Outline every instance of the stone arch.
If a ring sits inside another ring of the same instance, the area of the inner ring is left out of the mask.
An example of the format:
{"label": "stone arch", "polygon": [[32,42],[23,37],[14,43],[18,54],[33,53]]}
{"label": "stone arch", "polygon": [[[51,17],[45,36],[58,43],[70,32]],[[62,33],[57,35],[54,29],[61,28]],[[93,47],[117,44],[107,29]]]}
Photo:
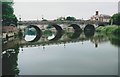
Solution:
{"label": "stone arch", "polygon": [[84,33],[87,38],[93,37],[95,32],[95,28],[94,25],[89,24],[87,25],[86,25],[84,29]]}
{"label": "stone arch", "polygon": [[35,25],[30,25],[27,27],[33,27],[36,31],[37,32],[36,37],[32,40],[28,42],[34,42],[38,41],[41,37],[42,36],[42,32],[40,28]]}
{"label": "stone arch", "polygon": [[54,26],[57,31],[56,34],[54,38],[48,41],[54,41],[58,40],[62,37],[63,33],[62,31],[64,30],[60,27],[60,26],[56,24],[52,24],[53,28]]}
{"label": "stone arch", "polygon": [[63,33],[61,32],[57,32],[54,38],[48,41],[56,41],[60,39],[62,37]]}
{"label": "stone arch", "polygon": [[72,24],[69,26],[73,27],[74,31],[74,32],[71,37],[70,35],[69,38],[74,39],[78,38],[82,32],[82,30],[79,25],[75,24]]}
{"label": "stone arch", "polygon": [[74,31],[82,31],[82,30],[79,25],[75,24],[72,24],[69,26],[73,27]]}
{"label": "stone arch", "polygon": [[53,28],[54,26],[57,31],[62,31],[63,30],[60,26],[56,24],[52,24]]}
{"label": "stone arch", "polygon": [[95,29],[94,25],[88,24],[87,24],[84,29],[84,31],[91,31],[89,30],[95,31]]}

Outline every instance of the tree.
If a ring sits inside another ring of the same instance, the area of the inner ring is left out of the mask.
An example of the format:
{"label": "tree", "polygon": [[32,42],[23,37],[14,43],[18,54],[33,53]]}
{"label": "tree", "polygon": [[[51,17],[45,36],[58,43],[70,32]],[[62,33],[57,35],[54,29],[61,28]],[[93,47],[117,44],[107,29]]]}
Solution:
{"label": "tree", "polygon": [[61,17],[57,18],[58,21],[62,21],[65,20],[65,17]]}
{"label": "tree", "polygon": [[73,21],[77,20],[76,19],[75,17],[68,16],[67,18],[66,16],[66,20]]}
{"label": "tree", "polygon": [[17,21],[18,21],[16,16],[12,13],[14,13],[14,10],[12,6],[14,3],[12,2],[2,2],[2,21],[3,19],[2,24],[3,26],[12,24],[17,25]]}
{"label": "tree", "polygon": [[113,21],[113,24],[118,25],[120,25],[120,13],[118,13],[114,14],[111,18],[111,21]]}

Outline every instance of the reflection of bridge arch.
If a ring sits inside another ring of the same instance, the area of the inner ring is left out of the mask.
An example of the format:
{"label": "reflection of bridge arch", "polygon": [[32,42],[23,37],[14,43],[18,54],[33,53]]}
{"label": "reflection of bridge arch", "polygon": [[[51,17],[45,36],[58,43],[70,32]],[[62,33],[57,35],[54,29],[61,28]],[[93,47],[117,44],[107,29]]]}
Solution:
{"label": "reflection of bridge arch", "polygon": [[95,29],[94,25],[89,24],[85,26],[87,27],[84,28],[84,33],[87,38],[89,38],[93,36],[94,36],[95,30]]}
{"label": "reflection of bridge arch", "polygon": [[36,37],[32,40],[28,42],[35,42],[39,40],[42,35],[42,30],[41,32],[40,28],[35,25],[31,25],[27,27],[33,27],[37,32]]}
{"label": "reflection of bridge arch", "polygon": [[74,31],[75,32],[71,35],[73,36],[70,36],[71,39],[75,39],[79,37],[82,32],[82,30],[79,25],[75,24],[72,24],[69,26],[73,27]]}
{"label": "reflection of bridge arch", "polygon": [[81,36],[79,35],[83,32],[81,31],[76,31],[72,34],[73,35],[69,37],[72,39],[76,39]]}

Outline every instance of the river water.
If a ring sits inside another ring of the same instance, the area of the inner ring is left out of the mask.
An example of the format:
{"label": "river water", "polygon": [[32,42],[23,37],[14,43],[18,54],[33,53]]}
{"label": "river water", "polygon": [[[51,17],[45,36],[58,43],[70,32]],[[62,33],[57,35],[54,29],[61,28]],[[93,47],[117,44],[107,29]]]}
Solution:
{"label": "river water", "polygon": [[[118,40],[115,39],[115,37],[111,37],[98,35],[96,34],[91,38],[87,38],[79,37],[79,38],[67,41],[63,41],[66,36],[64,35],[63,34],[62,41],[62,42],[58,40],[53,42],[47,43],[37,43],[42,41],[40,41],[36,42],[29,45],[29,43],[22,45],[24,44],[16,44],[11,47],[4,50],[3,57],[3,61],[4,65],[3,68],[4,68],[3,72],[4,74],[31,75],[117,75],[118,73],[118,50],[119,46],[117,43]],[[17,41],[20,43],[21,41],[22,40]],[[81,35],[84,36],[84,35],[85,34]],[[10,50],[13,49],[15,50]],[[18,52],[13,52],[16,51]],[[6,71],[5,69],[6,67]]]}

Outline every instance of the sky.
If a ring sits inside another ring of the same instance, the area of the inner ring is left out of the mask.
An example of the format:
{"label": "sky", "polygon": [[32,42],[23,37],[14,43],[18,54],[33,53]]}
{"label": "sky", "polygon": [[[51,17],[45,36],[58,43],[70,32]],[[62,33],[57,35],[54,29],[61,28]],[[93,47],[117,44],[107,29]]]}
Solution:
{"label": "sky", "polygon": [[100,14],[104,14],[111,15],[111,16],[116,13],[118,12],[118,0],[103,0],[105,1],[99,0],[90,0],[89,2],[86,0],[74,0],[74,2],[68,1],[62,1],[58,0],[55,2],[54,0],[50,0],[49,2],[46,0],[42,1],[44,0],[30,0],[29,2],[26,0],[14,0],[14,12],[15,14],[18,18],[21,17],[23,21],[24,20],[41,20],[43,16],[46,19],[51,20],[55,19],[62,16],[62,17],[73,16],[77,18],[78,19],[88,19],[93,15],[94,15],[96,10],[98,10]]}
{"label": "sky", "polygon": [[[118,2],[120,0],[13,0],[16,2]],[[6,0],[4,0],[4,1],[5,1]],[[7,0],[7,1],[8,1],[9,0]]]}

